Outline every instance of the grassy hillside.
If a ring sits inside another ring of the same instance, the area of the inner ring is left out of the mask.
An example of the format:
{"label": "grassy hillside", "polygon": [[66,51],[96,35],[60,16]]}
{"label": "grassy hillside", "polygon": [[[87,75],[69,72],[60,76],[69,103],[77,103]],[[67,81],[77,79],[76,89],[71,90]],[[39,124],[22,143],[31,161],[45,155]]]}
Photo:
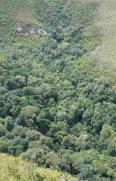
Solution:
{"label": "grassy hillside", "polygon": [[42,168],[38,168],[36,164],[29,162],[25,161],[18,157],[15,158],[15,157],[4,154],[0,154],[0,180],[3,181],[9,180],[10,181],[63,181],[77,181],[77,179],[73,177],[69,176],[71,175],[61,173],[55,170],[53,170]]}
{"label": "grassy hillside", "polygon": [[[0,93],[0,152],[8,153],[14,156],[19,156],[27,160],[35,163],[40,167],[59,170],[58,175],[63,171],[75,176],[84,181],[102,181],[106,180],[111,181],[116,179],[116,164],[116,143],[116,73],[113,71],[115,66],[114,38],[115,24],[108,26],[106,17],[110,16],[115,19],[115,14],[114,9],[115,3],[113,0],[109,1],[87,0],[20,0],[1,0],[0,3]],[[4,159],[14,159],[16,158],[2,155]],[[24,169],[29,162],[24,162]],[[108,30],[105,37],[105,30],[106,26]],[[42,35],[41,31],[48,32]],[[107,61],[105,57],[109,57]]]}
{"label": "grassy hillside", "polygon": [[101,1],[97,0],[95,1],[99,3],[99,7],[97,15],[97,19],[96,23],[100,30],[102,36],[101,38],[101,42],[99,46],[97,46],[94,52],[94,54],[96,58],[97,63],[99,66],[100,67],[108,69],[115,71],[116,69],[116,55],[115,51],[116,45],[116,40],[115,36],[116,32],[116,20],[115,22],[116,16],[116,1],[114,0],[110,0]]}
{"label": "grassy hillside", "polygon": [[6,16],[7,19],[11,19],[15,22],[17,21],[21,22],[20,21],[27,24],[29,23],[38,24],[38,19],[37,21],[36,13],[34,11],[35,0],[28,1],[26,0],[25,1],[21,0],[15,0],[17,1],[9,0],[11,1],[5,0],[1,0],[1,5],[0,10],[2,14],[1,15],[2,17],[3,13],[5,17]]}

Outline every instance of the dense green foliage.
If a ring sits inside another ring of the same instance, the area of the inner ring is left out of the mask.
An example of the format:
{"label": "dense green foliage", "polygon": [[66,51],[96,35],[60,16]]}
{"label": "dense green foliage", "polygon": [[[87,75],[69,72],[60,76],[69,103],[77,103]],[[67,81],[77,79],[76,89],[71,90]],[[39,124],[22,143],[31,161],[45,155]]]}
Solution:
{"label": "dense green foliage", "polygon": [[[2,0],[0,10],[0,20],[1,24],[0,31],[0,118],[0,152],[10,153],[15,156],[21,155],[22,157],[37,163],[37,165],[60,170],[65,171],[77,176],[82,180],[98,181],[105,180],[114,180],[116,177],[116,112],[116,91],[115,78],[107,72],[98,70],[94,61],[89,57],[89,53],[100,43],[101,35],[94,25],[96,13],[98,6],[94,1],[66,0],[56,0],[52,1],[48,0],[32,0],[29,5],[33,10],[33,15],[37,19],[26,24],[25,13],[23,19],[23,23],[21,18],[14,19],[12,5],[12,0],[10,4],[6,0]],[[34,35],[30,36],[22,36],[16,33],[16,25],[17,21],[26,27],[31,26],[40,26],[35,22],[37,21],[48,32],[48,36],[43,37]],[[16,0],[14,7],[17,8],[19,1]],[[12,11],[6,11],[10,5]]]}

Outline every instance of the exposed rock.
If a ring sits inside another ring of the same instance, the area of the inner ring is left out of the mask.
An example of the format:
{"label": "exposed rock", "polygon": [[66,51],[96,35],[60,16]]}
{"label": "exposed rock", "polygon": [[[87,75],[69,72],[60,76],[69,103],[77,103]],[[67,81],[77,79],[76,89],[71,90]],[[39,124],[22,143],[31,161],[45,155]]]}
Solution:
{"label": "exposed rock", "polygon": [[35,27],[25,27],[18,25],[16,29],[16,33],[24,36],[37,35],[43,36],[47,36],[48,34],[46,31],[41,28]]}

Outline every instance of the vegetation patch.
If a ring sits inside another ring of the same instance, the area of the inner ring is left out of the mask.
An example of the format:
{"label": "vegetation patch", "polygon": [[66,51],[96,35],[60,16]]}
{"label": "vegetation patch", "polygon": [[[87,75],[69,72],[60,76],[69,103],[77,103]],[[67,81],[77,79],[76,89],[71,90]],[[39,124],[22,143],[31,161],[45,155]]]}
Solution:
{"label": "vegetation patch", "polygon": [[79,180],[75,178],[70,176],[70,175],[65,173],[65,174],[59,172],[55,170],[53,170],[42,168],[37,167],[37,165],[31,162],[28,162],[23,160],[19,157],[15,157],[17,158],[4,154],[0,154],[0,167],[1,181],[4,181],[8,179],[10,181],[45,181],[65,181],[75,181]]}

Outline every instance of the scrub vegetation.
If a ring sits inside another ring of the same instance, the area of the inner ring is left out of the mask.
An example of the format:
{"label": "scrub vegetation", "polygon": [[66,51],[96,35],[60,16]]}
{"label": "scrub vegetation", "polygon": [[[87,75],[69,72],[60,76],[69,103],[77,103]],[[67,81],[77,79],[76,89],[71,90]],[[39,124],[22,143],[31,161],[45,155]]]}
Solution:
{"label": "scrub vegetation", "polygon": [[[107,14],[113,12],[110,2],[115,4],[115,0],[108,1],[88,0],[6,0],[1,0],[0,3],[0,153],[1,151],[0,162],[1,172],[3,175],[3,181],[11,174],[11,180],[46,180],[63,181],[62,172],[67,172],[80,180],[87,181],[114,181],[116,178],[116,74],[111,67],[114,67],[115,57],[112,65],[112,55],[114,58],[115,54],[113,48],[111,52],[111,60],[109,55],[109,60],[104,64],[99,48],[104,42],[104,37],[102,31],[102,20],[102,8],[103,4],[107,6]],[[38,30],[38,29],[48,33],[45,36],[37,33],[32,33],[32,30]],[[21,29],[30,30],[30,33],[19,33]],[[65,176],[68,180],[75,179],[69,175]],[[113,35],[109,29],[108,40]],[[20,160],[24,163],[20,167]],[[7,153],[13,155],[8,157]],[[50,168],[44,169],[39,167]],[[17,172],[15,169],[16,163]],[[41,169],[42,171],[42,179],[41,176]],[[32,174],[30,176],[30,169]],[[107,51],[104,56],[109,52]],[[59,171],[53,171],[54,169]]]}

